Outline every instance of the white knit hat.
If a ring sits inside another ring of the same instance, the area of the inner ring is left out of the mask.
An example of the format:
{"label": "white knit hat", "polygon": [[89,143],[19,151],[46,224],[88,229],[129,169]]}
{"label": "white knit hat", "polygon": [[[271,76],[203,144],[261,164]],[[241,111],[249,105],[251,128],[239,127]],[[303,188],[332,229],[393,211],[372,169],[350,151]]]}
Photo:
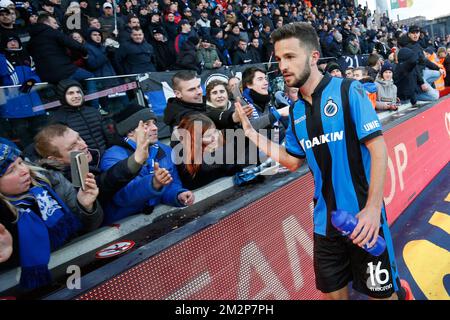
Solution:
{"label": "white knit hat", "polygon": [[68,7],[69,8],[74,7],[78,7],[79,9],[80,5],[79,2],[73,1],[71,1]]}
{"label": "white knit hat", "polygon": [[15,7],[14,1],[13,3],[11,0],[0,0],[0,7],[7,7],[11,6]]}

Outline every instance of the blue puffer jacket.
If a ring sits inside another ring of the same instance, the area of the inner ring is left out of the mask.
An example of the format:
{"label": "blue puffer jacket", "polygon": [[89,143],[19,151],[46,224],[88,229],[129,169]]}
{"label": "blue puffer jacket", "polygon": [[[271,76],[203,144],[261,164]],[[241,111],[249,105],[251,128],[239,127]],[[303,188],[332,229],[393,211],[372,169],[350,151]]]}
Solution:
{"label": "blue puffer jacket", "polygon": [[[20,85],[31,79],[35,80],[37,82],[42,82],[38,75],[37,75],[32,57],[23,49],[19,38],[16,38],[21,47],[19,50],[10,51],[6,50],[3,54],[0,54],[0,86]],[[42,105],[42,102],[37,92],[33,91],[26,94],[24,93],[20,93],[18,89],[10,89],[4,91],[6,98],[5,102],[0,104],[0,118],[25,118],[44,114],[44,111],[34,112],[31,107]]]}
{"label": "blue puffer jacket", "polygon": [[[110,203],[106,205],[105,212],[104,224],[109,224],[131,215],[143,212],[148,213],[155,206],[161,203],[173,206],[181,207],[185,205],[180,203],[177,198],[179,194],[188,190],[183,188],[175,166],[171,159],[171,147],[158,143],[159,148],[154,161],[159,162],[159,166],[168,170],[174,180],[168,186],[164,186],[160,191],[155,190],[152,185],[153,174],[149,165],[144,165],[136,178],[135,178],[123,188],[117,192]],[[103,172],[119,161],[129,157],[134,151],[129,145],[124,142],[122,144],[113,146],[106,151],[101,161],[100,168]]]}
{"label": "blue puffer jacket", "polygon": [[5,86],[20,85],[26,82],[27,80],[32,79],[38,82],[42,82],[35,71],[34,63],[30,55],[22,54],[18,49],[17,52],[11,51],[4,54],[0,54],[0,85]]}

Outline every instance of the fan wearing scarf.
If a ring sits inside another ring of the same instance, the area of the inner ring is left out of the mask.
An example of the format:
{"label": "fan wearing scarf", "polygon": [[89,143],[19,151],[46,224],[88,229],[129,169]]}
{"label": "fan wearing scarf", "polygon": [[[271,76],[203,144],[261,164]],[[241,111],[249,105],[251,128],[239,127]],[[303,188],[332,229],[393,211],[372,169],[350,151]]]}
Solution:
{"label": "fan wearing scarf", "polygon": [[[248,103],[253,106],[254,110],[251,119],[254,121],[250,120],[252,124],[260,122],[254,129],[269,129],[280,128],[280,137],[284,137],[284,127],[288,128],[286,120],[289,114],[289,106],[278,109],[270,105],[271,99],[269,92],[269,83],[266,74],[264,70],[256,67],[250,67],[245,70],[242,75],[243,96]],[[271,132],[268,132],[268,138],[273,139]],[[277,142],[278,143],[284,139],[280,138]]]}
{"label": "fan wearing scarf", "polygon": [[14,240],[13,255],[7,263],[11,267],[20,263],[21,269],[20,285],[26,289],[32,289],[51,284],[51,277],[48,267],[51,252],[59,248],[81,232],[93,230],[101,224],[103,217],[102,208],[95,202],[99,192],[93,176],[90,172],[85,182],[87,187],[84,191],[80,189],[77,193],[71,183],[67,181],[61,173],[47,171],[42,168],[33,166],[23,161],[20,151],[8,145],[0,144],[0,200],[1,206],[0,223],[4,225],[12,235]]}
{"label": "fan wearing scarf", "polygon": [[138,176],[116,193],[110,202],[105,207],[105,219],[104,224],[110,224],[128,216],[139,213],[150,214],[155,206],[161,203],[172,206],[180,207],[192,205],[194,201],[194,194],[190,191],[183,188],[175,166],[171,157],[172,149],[166,145],[158,142],[158,128],[156,124],[156,116],[149,108],[134,104],[130,104],[116,116],[117,131],[121,138],[115,145],[108,149],[101,160],[100,169],[103,171],[107,170],[119,161],[128,158],[137,148],[137,135],[136,131],[141,120],[148,131],[150,141],[148,159],[139,172]]}

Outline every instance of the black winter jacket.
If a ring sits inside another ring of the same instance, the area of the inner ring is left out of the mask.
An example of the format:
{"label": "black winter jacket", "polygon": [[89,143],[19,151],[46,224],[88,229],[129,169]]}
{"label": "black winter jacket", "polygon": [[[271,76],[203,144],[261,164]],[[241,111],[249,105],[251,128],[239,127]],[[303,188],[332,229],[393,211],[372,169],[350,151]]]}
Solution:
{"label": "black winter jacket", "polygon": [[30,40],[28,44],[28,50],[35,62],[36,66],[36,70],[41,80],[46,82],[55,83],[61,80],[68,78],[76,71],[77,67],[71,60],[67,53],[67,49],[79,52],[85,57],[88,53],[85,47],[60,31],[54,29],[47,25],[39,23],[30,27]]}
{"label": "black winter jacket", "polygon": [[164,111],[164,122],[169,125],[171,130],[180,123],[181,119],[185,116],[193,114],[200,113],[204,114],[212,119],[216,125],[218,129],[233,128],[236,126],[232,119],[232,115],[235,110],[227,110],[223,111],[219,110],[207,109],[205,103],[197,104],[189,103],[182,101],[177,98],[170,98],[167,103],[167,106]]}
{"label": "black winter jacket", "polygon": [[421,92],[421,90],[417,88],[424,83],[423,76],[423,71],[426,67],[432,70],[439,70],[439,67],[435,64],[428,60],[425,56],[423,52],[423,49],[419,42],[415,42],[409,39],[409,43],[406,47],[413,51],[417,56],[418,58],[418,63],[416,67],[415,68],[417,75],[417,81],[416,90],[417,92]]}
{"label": "black winter jacket", "polygon": [[255,63],[252,60],[252,56],[251,56],[249,51],[242,51],[242,50],[238,48],[234,53],[232,61],[233,65],[238,65]]}
{"label": "black winter jacket", "polygon": [[145,41],[139,44],[135,43],[132,39],[121,44],[119,49],[116,52],[116,58],[118,67],[123,70],[119,70],[119,74],[136,74],[148,72],[152,72],[156,71],[152,60],[154,52],[153,47],[149,43]]}
{"label": "black winter jacket", "polygon": [[98,110],[92,107],[87,106],[75,107],[71,107],[67,105],[63,105],[51,115],[50,120],[51,123],[60,123],[65,125],[78,132],[80,136],[86,143],[90,149],[96,149],[100,151],[100,155],[102,155],[106,148],[107,144],[105,133],[106,132],[102,117]]}
{"label": "black winter jacket", "polygon": [[178,28],[177,24],[169,22],[165,22],[163,25],[163,27],[165,30],[166,31],[168,40],[173,43],[174,42],[176,37],[178,34]]}
{"label": "black winter jacket", "polygon": [[[198,172],[193,176],[189,173],[185,164],[180,164],[176,165],[179,176],[183,186],[184,187],[190,190],[194,190],[202,187],[220,178],[233,175],[238,172],[242,171],[245,165],[239,165],[236,161],[232,164],[227,164],[226,159],[226,150],[230,150],[235,146],[231,145],[227,147],[226,145],[219,149],[221,151],[217,155],[222,153],[222,163],[206,163],[202,157],[203,162]],[[235,149],[234,155],[238,155],[237,154]],[[205,152],[204,157],[208,156]],[[215,154],[211,154],[212,157]]]}
{"label": "black winter jacket", "polygon": [[154,55],[156,70],[159,71],[164,71],[171,70],[173,67],[173,62],[175,59],[175,53],[173,48],[174,47],[170,45],[168,41],[162,42],[158,41],[154,41],[152,44],[154,49]]}
{"label": "black winter jacket", "polygon": [[227,48],[230,55],[232,57],[234,53],[237,49],[237,46],[239,42],[240,35],[236,35],[231,32],[230,31],[227,35],[227,36],[225,39],[225,47]]}
{"label": "black winter jacket", "polygon": [[198,72],[200,72],[200,64],[197,58],[196,49],[195,45],[191,42],[192,41],[186,40],[181,46],[179,55],[176,58],[176,65],[177,69],[186,70],[194,70]]}
{"label": "black winter jacket", "polygon": [[410,100],[412,104],[416,103],[416,90],[417,82],[417,74],[415,69],[417,65],[418,61],[418,56],[411,50],[407,48],[402,48],[398,53],[398,63],[395,69],[393,75],[394,83],[397,87],[397,97],[401,100]]}
{"label": "black winter jacket", "polygon": [[262,52],[261,48],[257,48],[251,45],[250,45],[247,50],[252,61],[251,63],[262,63]]}

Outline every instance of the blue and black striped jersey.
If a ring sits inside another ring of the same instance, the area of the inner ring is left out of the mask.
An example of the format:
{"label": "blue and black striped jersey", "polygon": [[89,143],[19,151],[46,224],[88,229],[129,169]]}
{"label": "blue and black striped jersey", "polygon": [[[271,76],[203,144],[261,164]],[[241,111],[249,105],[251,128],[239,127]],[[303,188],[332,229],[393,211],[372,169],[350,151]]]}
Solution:
{"label": "blue and black striped jersey", "polygon": [[316,88],[312,96],[312,105],[300,98],[290,110],[290,123],[286,135],[286,148],[288,153],[296,157],[305,158],[314,177],[315,184],[314,203],[314,232],[321,235],[330,236],[341,234],[331,225],[331,211],[338,209],[346,210],[356,215],[366,204],[370,179],[370,154],[364,143],[369,140],[382,134],[381,124],[360,82],[331,76],[326,74]]}

